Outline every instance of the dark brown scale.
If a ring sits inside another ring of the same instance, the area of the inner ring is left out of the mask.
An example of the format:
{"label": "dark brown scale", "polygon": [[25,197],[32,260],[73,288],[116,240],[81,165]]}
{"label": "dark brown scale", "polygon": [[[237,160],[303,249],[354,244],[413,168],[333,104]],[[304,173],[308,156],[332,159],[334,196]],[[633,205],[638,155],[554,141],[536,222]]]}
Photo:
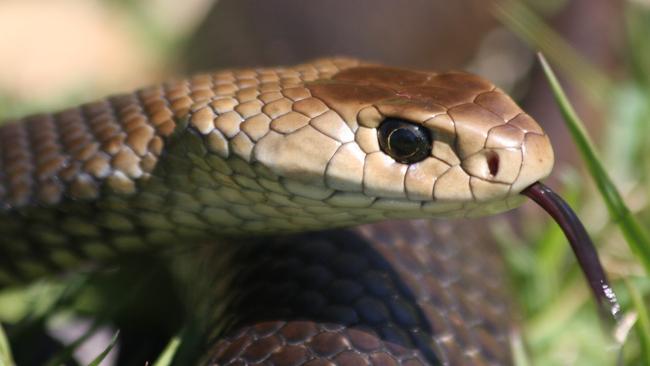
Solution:
{"label": "dark brown scale", "polygon": [[[511,363],[508,341],[511,324],[510,305],[499,284],[503,275],[497,268],[498,259],[484,254],[490,251],[490,244],[480,241],[478,233],[460,233],[456,229],[467,223],[447,224],[434,230],[431,223],[419,221],[369,225],[356,229],[290,236],[246,243],[228,270],[235,270],[237,280],[225,290],[237,300],[231,303],[223,317],[236,320],[226,331],[226,336],[217,342],[208,353],[211,365],[258,365],[313,364],[356,365],[371,364],[404,365],[471,364],[506,365]],[[442,268],[434,263],[445,264]]]}

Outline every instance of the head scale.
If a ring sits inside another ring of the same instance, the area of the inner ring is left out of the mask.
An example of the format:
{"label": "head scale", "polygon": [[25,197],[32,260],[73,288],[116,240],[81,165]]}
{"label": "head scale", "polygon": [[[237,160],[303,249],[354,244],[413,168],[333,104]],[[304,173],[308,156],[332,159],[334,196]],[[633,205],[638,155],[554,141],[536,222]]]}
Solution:
{"label": "head scale", "polygon": [[[534,120],[520,109],[506,94],[482,78],[462,72],[432,73],[369,65],[363,65],[343,69],[331,77],[304,83],[311,97],[293,104],[293,110],[307,117],[304,124],[294,130],[272,131],[259,141],[254,151],[254,158],[288,181],[320,191],[329,205],[348,208],[349,213],[360,207],[368,213],[374,208],[389,217],[476,216],[512,208],[523,201],[520,193],[524,188],[548,175],[553,167],[553,153],[548,137]],[[276,121],[271,123],[291,125],[292,121]]]}
{"label": "head scale", "polygon": [[202,184],[201,189],[186,183],[176,188],[185,190],[204,204],[199,216],[220,234],[251,234],[325,229],[390,219],[425,218],[436,216],[476,216],[509,209],[523,202],[522,189],[550,174],[553,163],[553,152],[548,138],[535,121],[521,110],[507,95],[480,77],[461,72],[437,73],[414,71],[360,63],[350,59],[324,59],[293,67],[221,72],[212,77],[217,83],[212,100],[191,109],[187,121],[194,133],[181,133],[168,154],[186,159],[187,152],[202,144],[195,139],[203,139],[207,155],[199,159],[202,172],[191,178]]}

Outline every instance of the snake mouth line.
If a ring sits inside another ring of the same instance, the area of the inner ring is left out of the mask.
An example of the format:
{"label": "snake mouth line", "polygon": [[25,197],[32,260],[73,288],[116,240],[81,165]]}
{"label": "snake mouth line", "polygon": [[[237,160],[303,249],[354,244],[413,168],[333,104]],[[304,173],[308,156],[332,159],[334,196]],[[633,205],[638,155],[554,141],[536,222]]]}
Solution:
{"label": "snake mouth line", "polygon": [[602,313],[607,314],[617,321],[620,311],[620,305],[603,269],[595,247],[582,223],[570,206],[558,195],[548,187],[539,182],[537,182],[522,191],[522,194],[530,198],[543,208],[559,225],[569,241],[580,266],[598,303],[599,309]]}

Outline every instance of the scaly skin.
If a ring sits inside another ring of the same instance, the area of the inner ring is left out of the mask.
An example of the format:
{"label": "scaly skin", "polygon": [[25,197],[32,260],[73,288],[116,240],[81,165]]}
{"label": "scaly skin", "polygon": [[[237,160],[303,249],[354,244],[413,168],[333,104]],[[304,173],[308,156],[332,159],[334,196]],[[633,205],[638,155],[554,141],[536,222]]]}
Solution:
{"label": "scaly skin", "polygon": [[[207,338],[206,351],[201,353],[213,365],[297,365],[318,366],[399,365],[408,366],[431,365],[511,365],[510,338],[517,317],[511,311],[500,259],[490,241],[486,241],[487,230],[463,230],[466,226],[476,224],[466,220],[437,222],[416,220],[382,223],[332,231],[293,235],[226,246],[219,249],[209,247],[193,262],[196,273],[188,278],[203,278],[203,285],[192,288],[191,293],[212,294],[211,312],[197,316],[204,324],[215,336]],[[215,262],[224,268],[215,272]]]}
{"label": "scaly skin", "polygon": [[[319,60],[296,67],[224,71],[192,77],[51,114],[28,117],[0,127],[0,234],[0,282],[11,282],[78,266],[89,260],[103,260],[117,253],[188,244],[215,238],[245,237],[319,230],[395,219],[481,215],[513,208],[521,202],[520,190],[548,175],[553,165],[553,152],[544,131],[505,94],[478,76],[456,72],[439,74],[390,68],[342,58]],[[398,117],[429,128],[433,137],[431,156],[411,165],[396,162],[379,148],[376,128],[385,117]]]}

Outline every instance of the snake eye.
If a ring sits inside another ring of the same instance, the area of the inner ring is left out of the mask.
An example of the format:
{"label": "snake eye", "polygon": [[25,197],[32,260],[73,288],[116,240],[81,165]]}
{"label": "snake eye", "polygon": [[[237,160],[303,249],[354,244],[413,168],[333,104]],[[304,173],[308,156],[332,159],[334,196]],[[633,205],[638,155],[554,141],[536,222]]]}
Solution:
{"label": "snake eye", "polygon": [[432,147],[430,132],[425,127],[402,120],[393,118],[388,118],[381,122],[378,128],[378,137],[380,146],[383,151],[398,162],[409,164],[418,162],[430,155]]}

